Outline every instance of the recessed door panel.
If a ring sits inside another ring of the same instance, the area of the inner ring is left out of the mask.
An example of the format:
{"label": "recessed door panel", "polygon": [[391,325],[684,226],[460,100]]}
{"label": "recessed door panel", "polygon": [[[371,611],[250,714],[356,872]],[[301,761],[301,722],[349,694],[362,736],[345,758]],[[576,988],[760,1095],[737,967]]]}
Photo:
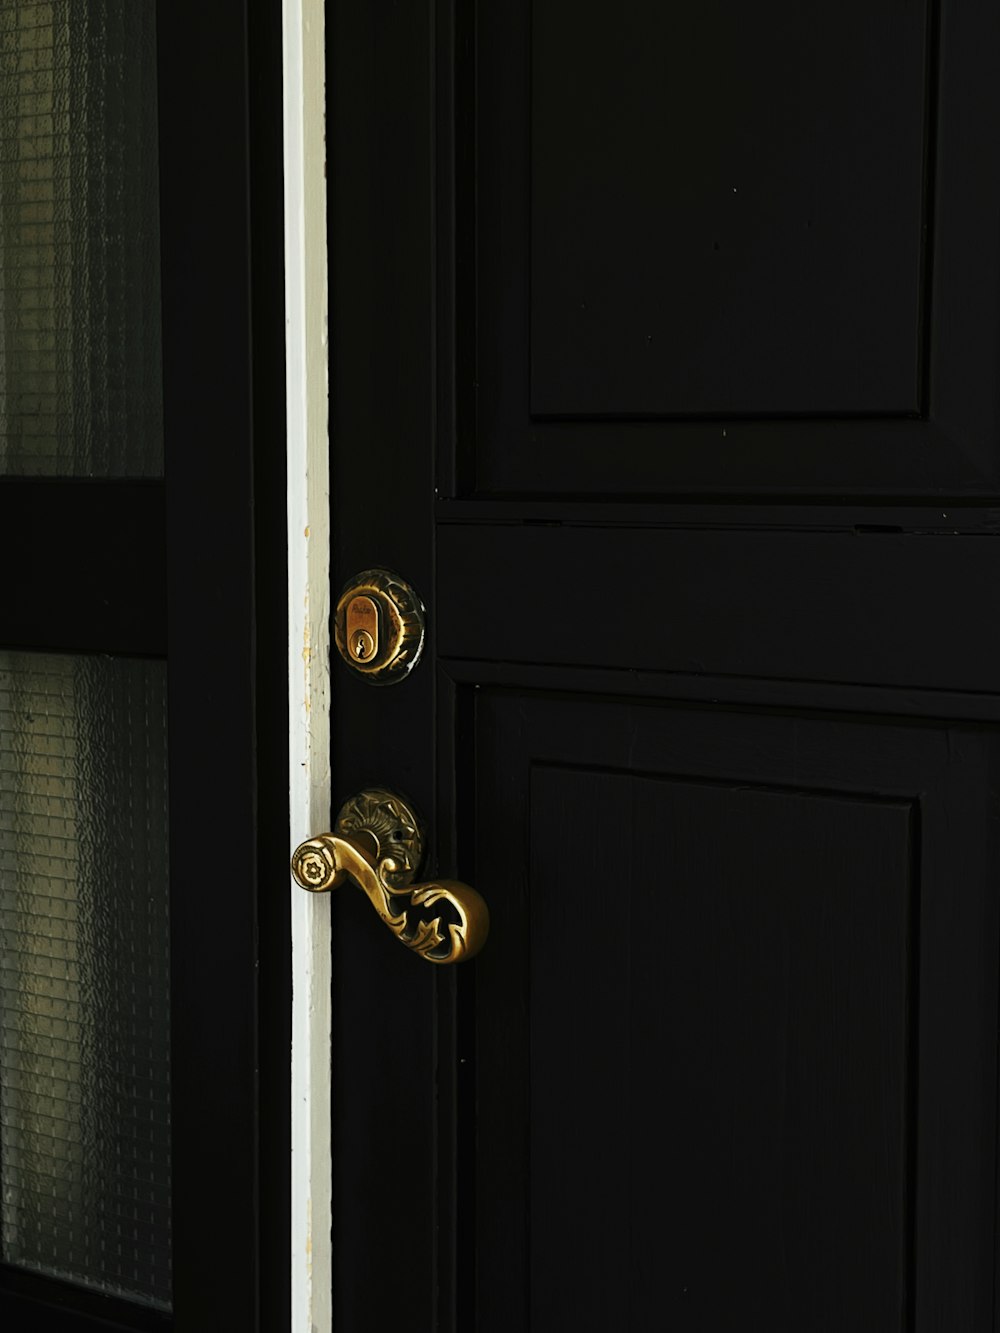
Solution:
{"label": "recessed door panel", "polygon": [[[903,1308],[909,1256],[909,1017],[915,1010],[911,971],[914,924],[911,805],[540,765],[531,772],[530,1002],[532,1007],[530,1197],[532,1327],[552,1328],[569,1307],[578,1328],[643,1327],[697,1310],[697,1325],[741,1317],[774,1329],[892,1327]],[[582,1288],[546,1257],[545,1238],[558,1235],[590,1277]]]}
{"label": "recessed door panel", "polygon": [[458,16],[455,132],[457,435],[459,492],[525,497],[984,496],[1000,490],[996,403],[989,385],[1000,351],[994,314],[1000,292],[1000,243],[986,219],[1000,209],[1000,182],[983,169],[1000,105],[989,54],[1000,47],[1000,15],[992,5],[796,5],[779,0],[752,8],[726,0],[685,8],[639,0],[617,7],[525,2]]}
{"label": "recessed door panel", "polygon": [[531,413],[537,417],[815,416],[916,415],[922,410],[922,314],[926,301],[923,241],[929,208],[926,154],[928,5],[811,5],[775,0],[751,9],[722,0],[682,7],[633,0],[613,7],[542,0],[531,7]]}
{"label": "recessed door panel", "polygon": [[[477,966],[475,1065],[479,1131],[473,1166],[480,1268],[477,1329],[553,1328],[562,1316],[581,1329],[645,1328],[678,1319],[705,1331],[746,1322],[777,1330],[899,1327],[908,1310],[988,1308],[985,1259],[993,1190],[981,1165],[993,1156],[989,1125],[995,1018],[980,997],[996,990],[996,960],[982,945],[982,922],[995,922],[997,905],[986,826],[988,747],[984,736],[940,730],[640,706],[494,690],[477,694],[476,873],[492,909],[491,939]],[[963,790],[970,799],[956,826],[951,817]]]}

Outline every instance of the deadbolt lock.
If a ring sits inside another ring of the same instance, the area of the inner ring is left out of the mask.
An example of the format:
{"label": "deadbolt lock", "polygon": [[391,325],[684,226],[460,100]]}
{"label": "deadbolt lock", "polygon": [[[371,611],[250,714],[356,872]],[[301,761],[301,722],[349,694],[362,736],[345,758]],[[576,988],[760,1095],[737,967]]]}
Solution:
{"label": "deadbolt lock", "polygon": [[371,569],[363,572],[347,583],[337,604],[335,620],[335,638],[341,657],[356,673],[372,684],[393,684],[406,677],[419,660],[424,638],[424,606],[413,588],[397,575],[387,570]]}

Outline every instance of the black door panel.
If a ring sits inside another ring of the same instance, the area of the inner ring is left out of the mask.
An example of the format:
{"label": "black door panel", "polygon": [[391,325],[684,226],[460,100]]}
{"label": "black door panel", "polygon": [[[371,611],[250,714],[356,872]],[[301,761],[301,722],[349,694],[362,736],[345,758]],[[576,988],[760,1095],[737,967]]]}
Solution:
{"label": "black door panel", "polygon": [[[993,165],[1000,17],[989,3],[833,7],[559,3],[378,8],[342,0],[330,8],[334,590],[360,568],[396,567],[429,602],[428,658],[401,687],[375,692],[336,665],[334,794],[377,781],[409,793],[432,821],[435,869],[473,882],[491,903],[492,936],[474,964],[435,976],[368,928],[354,900],[336,902],[334,1076],[335,1312],[350,1333],[399,1325],[439,1333],[533,1330],[991,1330],[993,1322],[998,916],[995,808],[1000,647],[984,597],[996,559],[999,176]],[[386,1219],[396,1218],[391,1281],[382,1281]]]}

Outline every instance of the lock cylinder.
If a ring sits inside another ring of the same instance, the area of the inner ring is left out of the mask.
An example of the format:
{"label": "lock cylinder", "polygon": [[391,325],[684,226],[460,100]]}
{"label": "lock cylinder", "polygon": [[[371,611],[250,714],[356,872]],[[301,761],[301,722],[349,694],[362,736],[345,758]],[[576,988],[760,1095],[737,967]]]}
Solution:
{"label": "lock cylinder", "polygon": [[423,603],[412,587],[399,576],[386,569],[370,569],[358,574],[346,584],[338,601],[335,617],[335,639],[341,658],[357,674],[369,683],[381,685],[398,683],[411,672],[419,660],[424,643],[425,613]]}
{"label": "lock cylinder", "polygon": [[372,661],[378,650],[378,606],[371,597],[363,594],[354,594],[346,606],[346,640],[352,664]]}

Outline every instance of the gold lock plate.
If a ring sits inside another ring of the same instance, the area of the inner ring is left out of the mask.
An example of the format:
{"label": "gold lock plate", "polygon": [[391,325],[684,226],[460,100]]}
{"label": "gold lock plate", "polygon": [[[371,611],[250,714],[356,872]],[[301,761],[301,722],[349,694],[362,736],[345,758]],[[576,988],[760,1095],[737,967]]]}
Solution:
{"label": "gold lock plate", "polygon": [[341,657],[361,677],[372,684],[393,684],[404,678],[418,662],[424,639],[424,607],[418,595],[404,580],[390,571],[375,569],[362,572],[346,585],[337,604],[335,620],[335,639]]}

